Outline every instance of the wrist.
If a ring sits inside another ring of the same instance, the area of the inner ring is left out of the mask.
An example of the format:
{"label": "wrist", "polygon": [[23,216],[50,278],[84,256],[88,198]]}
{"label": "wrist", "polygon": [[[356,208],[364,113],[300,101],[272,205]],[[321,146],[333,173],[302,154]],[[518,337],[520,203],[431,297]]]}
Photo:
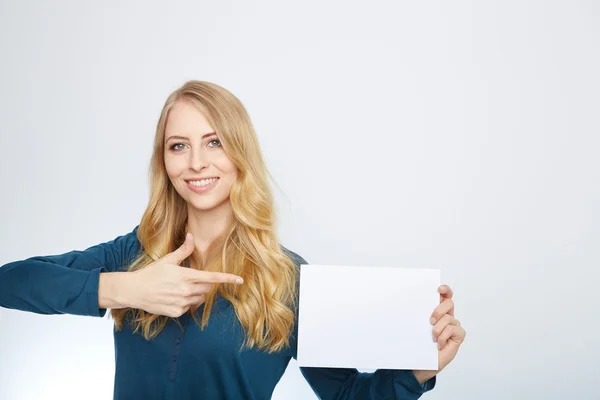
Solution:
{"label": "wrist", "polygon": [[435,376],[436,376],[439,371],[435,370],[412,370],[413,373],[418,382],[422,385],[423,384],[427,381]]}
{"label": "wrist", "polygon": [[100,273],[99,281],[98,300],[99,308],[108,309],[106,308],[115,309],[130,307],[128,296],[129,291],[127,287],[128,284],[129,272],[107,272],[105,273]]}

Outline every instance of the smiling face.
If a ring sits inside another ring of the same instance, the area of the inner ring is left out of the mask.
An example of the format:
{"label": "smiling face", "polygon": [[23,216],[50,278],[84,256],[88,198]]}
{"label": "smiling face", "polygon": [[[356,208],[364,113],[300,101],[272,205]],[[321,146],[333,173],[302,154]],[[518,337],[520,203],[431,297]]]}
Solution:
{"label": "smiling face", "polygon": [[203,113],[190,101],[178,100],[169,112],[165,128],[164,162],[168,177],[177,192],[187,203],[189,212],[197,211],[204,212],[219,209],[223,207],[230,207],[229,198],[230,190],[237,177],[237,169],[225,153],[219,138]]}

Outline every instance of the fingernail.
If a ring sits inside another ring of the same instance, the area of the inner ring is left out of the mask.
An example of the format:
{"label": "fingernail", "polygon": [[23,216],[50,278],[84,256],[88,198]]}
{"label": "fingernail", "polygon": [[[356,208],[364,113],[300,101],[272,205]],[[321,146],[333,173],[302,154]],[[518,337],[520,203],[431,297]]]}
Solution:
{"label": "fingernail", "polygon": [[237,278],[236,280],[236,284],[241,284],[243,283],[243,279],[241,278]]}
{"label": "fingernail", "polygon": [[433,316],[430,320],[431,324],[434,325],[435,325],[436,321],[436,320]]}

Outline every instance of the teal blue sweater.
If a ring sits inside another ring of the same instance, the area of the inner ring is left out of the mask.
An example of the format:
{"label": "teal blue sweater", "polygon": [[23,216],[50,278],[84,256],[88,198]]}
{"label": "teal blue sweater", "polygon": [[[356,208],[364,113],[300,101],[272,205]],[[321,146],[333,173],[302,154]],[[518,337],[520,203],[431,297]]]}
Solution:
{"label": "teal blue sweater", "polygon": [[[127,323],[121,331],[114,330],[116,365],[114,388],[114,399],[178,399],[269,399],[292,357],[296,358],[297,328],[291,336],[289,349],[273,354],[254,349],[240,349],[244,338],[243,330],[230,303],[218,295],[206,329],[201,330],[188,313],[176,319],[170,318],[164,330],[153,340],[147,341],[138,333],[134,334]],[[0,306],[42,314],[67,314],[103,317],[107,311],[98,307],[99,274],[103,272],[124,271],[143,249],[137,237],[137,226],[132,231],[111,241],[93,246],[83,251],[76,250],[60,255],[38,256],[0,266]],[[354,369],[302,367],[300,371],[320,399],[417,399],[435,386],[435,377],[421,386],[410,370],[378,370],[373,373],[361,373]],[[307,264],[304,259],[290,250],[283,248],[296,265]],[[196,310],[200,319],[204,308]]]}

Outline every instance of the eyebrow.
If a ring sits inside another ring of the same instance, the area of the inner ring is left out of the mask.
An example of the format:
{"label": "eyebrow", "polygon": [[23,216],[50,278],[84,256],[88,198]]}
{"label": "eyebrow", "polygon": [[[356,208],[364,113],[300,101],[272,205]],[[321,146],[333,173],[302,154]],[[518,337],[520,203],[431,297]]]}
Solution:
{"label": "eyebrow", "polygon": [[[166,142],[167,142],[172,139],[187,140],[189,140],[189,138],[184,136],[180,136],[174,135],[167,138]],[[201,140],[211,136],[216,135],[216,132],[209,132],[211,133],[204,134],[201,139]]]}

